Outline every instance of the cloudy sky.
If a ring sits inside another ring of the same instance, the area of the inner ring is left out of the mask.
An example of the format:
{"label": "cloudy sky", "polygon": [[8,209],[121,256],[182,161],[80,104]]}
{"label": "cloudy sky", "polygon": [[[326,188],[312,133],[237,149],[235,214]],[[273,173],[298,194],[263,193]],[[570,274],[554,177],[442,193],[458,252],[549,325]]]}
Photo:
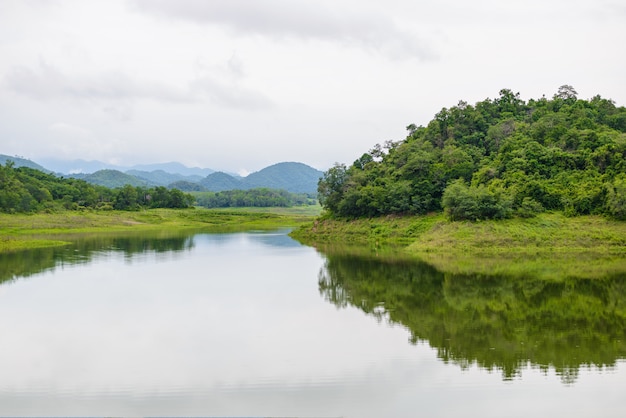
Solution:
{"label": "cloudy sky", "polygon": [[563,83],[573,85],[583,99],[598,94],[626,106],[626,3],[622,0],[383,0],[0,0],[0,153],[34,159],[50,158],[99,160],[124,165],[176,161],[193,166],[246,173],[280,161],[299,161],[324,170],[336,162],[351,162],[378,142],[403,139],[407,124],[426,125],[442,107],[450,107],[462,100],[472,103],[497,96],[500,89],[507,88],[520,93],[523,99],[551,97]]}

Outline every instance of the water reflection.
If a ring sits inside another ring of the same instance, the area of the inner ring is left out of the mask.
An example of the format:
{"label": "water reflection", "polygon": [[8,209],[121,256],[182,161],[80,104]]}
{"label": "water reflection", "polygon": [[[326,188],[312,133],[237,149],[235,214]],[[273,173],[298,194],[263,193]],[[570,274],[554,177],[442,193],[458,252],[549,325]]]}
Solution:
{"label": "water reflection", "polygon": [[530,276],[521,279],[503,276],[480,276],[444,274],[421,262],[389,259],[335,252],[325,254],[327,260],[319,273],[319,291],[326,300],[339,307],[354,306],[379,320],[402,325],[410,331],[410,343],[426,341],[436,350],[439,358],[466,368],[474,364],[489,370],[499,370],[506,380],[516,377],[529,365],[546,371],[553,367],[564,383],[574,383],[582,367],[613,368],[617,360],[626,357],[626,273],[592,279],[571,277],[549,280],[540,280]]}
{"label": "water reflection", "polygon": [[[135,257],[153,254],[162,255],[192,250],[195,246],[197,238],[202,236],[193,231],[157,231],[147,232],[143,231],[138,233],[89,234],[67,238],[71,242],[69,246],[35,249],[9,253],[0,253],[0,284],[22,277],[28,277],[41,272],[53,269],[57,267],[91,262],[96,255],[110,253],[121,253],[129,260]],[[303,246],[290,238],[287,234],[289,229],[270,232],[258,232],[211,234],[211,242],[215,245],[227,245],[244,237],[262,245],[285,249]]]}
{"label": "water reflection", "polygon": [[141,233],[89,234],[71,238],[72,244],[64,247],[56,247],[27,250],[11,253],[0,253],[0,284],[22,277],[26,277],[61,266],[78,264],[90,262],[94,256],[108,252],[119,252],[129,259],[140,254],[164,254],[170,252],[178,252],[190,250],[194,247],[194,234],[190,232],[143,232]]}

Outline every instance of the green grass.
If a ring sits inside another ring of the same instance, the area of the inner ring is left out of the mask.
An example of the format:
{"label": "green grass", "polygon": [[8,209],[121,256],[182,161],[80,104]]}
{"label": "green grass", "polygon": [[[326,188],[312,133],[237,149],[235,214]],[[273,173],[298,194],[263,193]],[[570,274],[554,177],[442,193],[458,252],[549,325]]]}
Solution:
{"label": "green grass", "polygon": [[546,213],[531,219],[516,218],[507,220],[472,222],[450,222],[441,213],[419,217],[391,217],[351,220],[318,219],[292,232],[293,237],[306,244],[333,252],[343,246],[356,246],[361,251],[366,247],[377,252],[395,253],[399,256],[411,256],[419,258],[445,272],[464,273],[534,275],[549,277],[572,275],[589,277],[626,271],[626,223],[597,216],[566,217],[560,213]]}
{"label": "green grass", "polygon": [[296,211],[280,210],[271,210],[263,211],[240,209],[185,209],[181,210],[171,209],[156,209],[137,211],[70,211],[47,214],[42,213],[32,214],[0,214],[0,252],[8,252],[31,248],[37,248],[67,244],[68,236],[91,233],[142,231],[159,230],[194,230],[210,232],[223,232],[247,230],[266,230],[284,227],[294,227],[311,220],[313,216],[308,214],[303,210],[301,214]]}

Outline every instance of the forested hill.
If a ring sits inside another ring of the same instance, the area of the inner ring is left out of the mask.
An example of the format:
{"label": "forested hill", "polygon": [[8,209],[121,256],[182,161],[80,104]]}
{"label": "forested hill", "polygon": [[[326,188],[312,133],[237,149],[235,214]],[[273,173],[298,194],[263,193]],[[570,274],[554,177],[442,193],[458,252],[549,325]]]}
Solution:
{"label": "forested hill", "polygon": [[626,220],[626,108],[616,106],[612,100],[596,96],[588,100],[578,99],[574,87],[563,85],[551,99],[543,98],[525,101],[508,89],[501,90],[498,98],[485,100],[472,105],[462,101],[450,108],[444,108],[425,126],[407,125],[408,136],[404,140],[377,145],[349,165],[337,164],[325,173],[318,186],[319,200],[330,215],[342,217],[368,217],[392,214],[417,214],[445,210],[451,219],[479,219],[530,216],[545,210],[563,210],[567,215],[606,214]]}
{"label": "forested hill", "polygon": [[246,177],[242,178],[237,178],[222,172],[212,173],[199,182],[206,190],[218,192],[228,190],[246,190],[260,188],[265,188],[283,190],[294,193],[307,193],[314,194],[317,188],[318,182],[324,173],[302,163],[292,162],[281,162],[265,168],[257,172],[252,173]]}
{"label": "forested hill", "polygon": [[26,167],[35,169],[43,172],[50,173],[50,170],[46,169],[40,165],[30,160],[20,157],[14,156],[12,157],[4,154],[0,154],[0,165],[4,165],[8,162],[12,162],[16,167]]}

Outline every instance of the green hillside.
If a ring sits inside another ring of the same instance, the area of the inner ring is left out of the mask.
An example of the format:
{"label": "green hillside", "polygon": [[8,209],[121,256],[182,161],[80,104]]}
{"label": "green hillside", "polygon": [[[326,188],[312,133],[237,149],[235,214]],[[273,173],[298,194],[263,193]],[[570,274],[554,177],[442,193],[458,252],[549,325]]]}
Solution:
{"label": "green hillside", "polygon": [[151,184],[162,186],[166,186],[172,183],[179,181],[193,181],[197,182],[203,178],[200,176],[187,176],[180,174],[167,172],[163,170],[146,171],[136,170],[126,170],[125,174],[131,175],[140,179],[144,179]]}
{"label": "green hillside", "polygon": [[40,165],[28,159],[23,158],[19,157],[12,157],[4,154],[0,154],[0,165],[5,165],[8,161],[12,161],[16,167],[26,167],[31,168],[45,172],[51,172]]}
{"label": "green hillside", "polygon": [[501,90],[498,98],[485,100],[472,105],[462,101],[450,108],[444,108],[425,126],[407,125],[408,135],[404,140],[377,145],[357,159],[352,165],[339,164],[325,172],[318,189],[321,204],[330,215],[341,217],[370,217],[394,214],[420,214],[444,210],[451,220],[499,219],[514,216],[530,216],[546,210],[564,211],[567,215],[608,214],[620,219],[626,219],[626,108],[616,106],[612,100],[596,96],[589,100],[578,99],[574,88],[562,85],[552,99],[532,99],[526,102],[510,90]]}
{"label": "green hillside", "polygon": [[229,190],[246,189],[245,185],[238,179],[223,172],[215,172],[210,174],[199,182],[206,190],[216,192],[224,191]]}
{"label": "green hillside", "polygon": [[305,164],[294,162],[282,162],[265,168],[257,172],[252,173],[243,179],[248,188],[256,188],[261,187],[286,190],[295,193],[315,193],[319,179],[322,177],[323,173]]}
{"label": "green hillside", "polygon": [[167,185],[167,189],[177,189],[186,192],[202,192],[207,191],[205,187],[198,183],[185,180],[180,180]]}
{"label": "green hillside", "polygon": [[100,170],[90,174],[76,174],[71,176],[77,178],[87,181],[90,183],[110,188],[115,188],[122,187],[126,185],[146,187],[145,186],[155,185],[148,180],[140,178],[136,176],[128,174],[116,170],[106,169],[104,170]]}
{"label": "green hillside", "polygon": [[[188,208],[194,200],[193,196],[184,193],[177,189],[169,190],[163,186],[153,187],[134,186],[127,184],[117,188],[110,188],[88,182],[83,179],[58,177],[49,173],[27,167],[16,167],[11,161],[4,165],[0,165],[0,212],[10,213],[21,212],[34,212],[41,211],[52,212],[62,209],[107,209],[133,210],[143,208]],[[124,179],[115,172],[111,173],[105,172],[107,179]]]}

